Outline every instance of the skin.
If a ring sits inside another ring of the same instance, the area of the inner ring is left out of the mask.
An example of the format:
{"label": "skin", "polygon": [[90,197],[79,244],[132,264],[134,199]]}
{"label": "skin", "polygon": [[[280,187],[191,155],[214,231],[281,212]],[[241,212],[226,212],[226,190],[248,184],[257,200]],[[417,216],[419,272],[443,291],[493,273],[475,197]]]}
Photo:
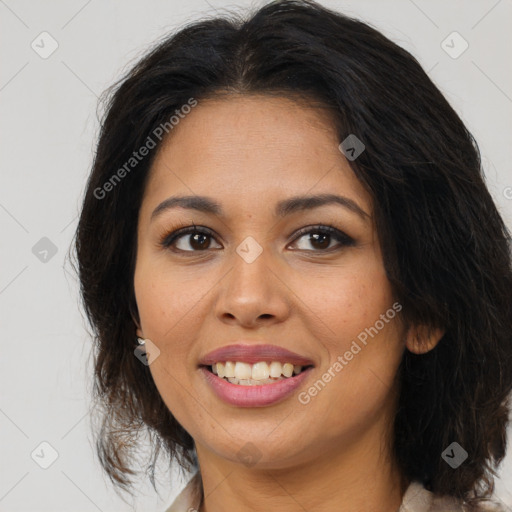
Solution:
{"label": "skin", "polygon": [[[148,368],[168,409],[195,440],[206,499],[200,511],[215,512],[227,510],[339,512],[341,502],[345,510],[396,512],[408,484],[390,455],[392,420],[397,401],[396,373],[405,348],[418,352],[432,349],[443,334],[437,331],[426,339],[420,326],[404,332],[398,312],[307,405],[300,403],[296,393],[276,405],[245,409],[224,403],[213,393],[197,367],[200,357],[217,348],[242,340],[279,345],[314,360],[315,368],[297,392],[308,390],[350,347],[359,334],[378,320],[395,302],[383,264],[372,212],[372,201],[340,151],[334,125],[327,111],[283,98],[252,95],[234,95],[224,98],[200,102],[173,130],[154,161],[140,210],[134,287],[140,318],[137,335],[151,340],[161,352]],[[332,193],[351,198],[369,216],[366,221],[347,208],[332,204],[278,218],[272,214],[276,202],[296,195]],[[150,215],[159,203],[172,195],[206,195],[220,203],[226,214],[222,217],[181,208],[165,211],[151,222]],[[330,224],[354,239],[353,246],[344,246],[332,237],[316,243],[308,235],[294,235],[302,227]],[[186,234],[175,242],[175,252],[158,244],[170,230],[193,225],[211,228],[215,237],[203,239]],[[250,265],[235,250],[247,236],[252,236],[264,250]],[[259,460],[251,467],[244,465],[236,454],[249,441],[257,448]]]}

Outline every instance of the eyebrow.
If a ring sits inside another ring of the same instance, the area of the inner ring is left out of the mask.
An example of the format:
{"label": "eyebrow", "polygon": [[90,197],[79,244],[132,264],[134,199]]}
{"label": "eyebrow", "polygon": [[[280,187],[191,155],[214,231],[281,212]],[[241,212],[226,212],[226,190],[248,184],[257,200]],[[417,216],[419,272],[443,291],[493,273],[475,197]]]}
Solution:
{"label": "eyebrow", "polygon": [[[356,214],[366,222],[371,217],[357,203],[348,197],[331,194],[318,194],[320,195],[298,196],[292,197],[277,203],[274,214],[278,217],[284,217],[300,211],[312,209],[331,204],[337,204],[342,206]],[[160,203],[154,210],[151,215],[150,222],[159,215],[165,211],[180,207],[186,209],[194,210],[222,217],[224,214],[221,205],[211,198],[204,196],[172,196]]]}

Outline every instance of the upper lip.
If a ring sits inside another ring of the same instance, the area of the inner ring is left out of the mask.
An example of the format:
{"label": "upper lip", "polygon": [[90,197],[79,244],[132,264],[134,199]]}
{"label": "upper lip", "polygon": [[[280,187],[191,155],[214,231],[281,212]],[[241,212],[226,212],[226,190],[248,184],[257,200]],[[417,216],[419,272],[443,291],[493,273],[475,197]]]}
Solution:
{"label": "upper lip", "polygon": [[253,364],[264,361],[267,362],[277,361],[296,365],[305,366],[313,365],[313,361],[305,357],[277,345],[265,344],[256,344],[239,343],[229,345],[213,350],[202,357],[199,362],[199,365],[209,366],[219,362],[231,361],[234,362],[238,361]]}

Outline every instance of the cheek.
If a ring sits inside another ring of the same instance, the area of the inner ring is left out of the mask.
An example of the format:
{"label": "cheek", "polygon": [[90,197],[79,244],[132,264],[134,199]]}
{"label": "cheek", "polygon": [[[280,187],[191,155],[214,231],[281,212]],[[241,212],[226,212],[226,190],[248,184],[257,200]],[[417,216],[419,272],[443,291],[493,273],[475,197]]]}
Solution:
{"label": "cheek", "polygon": [[330,318],[335,332],[339,333],[334,342],[329,345],[330,361],[337,360],[340,355],[347,363],[343,370],[346,378],[351,378],[355,386],[368,386],[368,378],[391,385],[402,351],[398,314],[393,307],[393,297],[390,284],[381,265],[367,266],[366,271],[354,274],[345,278],[343,284],[343,292],[330,310]]}
{"label": "cheek", "polygon": [[190,394],[186,391],[191,389],[190,381],[191,372],[185,364],[190,350],[191,326],[197,325],[197,309],[192,306],[197,303],[193,286],[189,288],[180,286],[179,279],[172,279],[168,272],[160,272],[155,266],[142,264],[136,268],[134,279],[135,292],[142,330],[145,337],[150,339],[158,348],[160,352],[158,356],[148,367],[161,398],[180,424],[189,423],[187,409],[182,406],[191,400]]}
{"label": "cheek", "polygon": [[[176,350],[180,351],[180,347],[189,344],[195,328],[199,323],[206,294],[213,285],[213,280],[210,284],[208,276],[195,276],[193,272],[174,269],[163,258],[151,261],[148,257],[147,262],[141,261],[136,268],[134,278],[135,294],[141,321],[141,325],[144,335],[165,348],[171,341],[176,344]],[[184,331],[188,332],[188,336],[183,335]]]}
{"label": "cheek", "polygon": [[346,265],[329,269],[328,273],[306,276],[295,283],[298,297],[304,297],[305,310],[309,309],[311,313],[307,315],[311,323],[310,330],[330,346],[330,351],[340,350],[366,328],[371,326],[393,305],[393,297],[390,284],[382,264],[376,255],[372,254],[357,255]]}
{"label": "cheek", "polygon": [[181,423],[186,410],[182,405],[191,402],[192,379],[196,370],[191,353],[191,348],[196,340],[200,338],[200,328],[208,311],[207,304],[208,292],[215,285],[215,279],[203,275],[201,279],[192,272],[174,271],[164,259],[142,260],[136,266],[134,278],[134,287],[142,330],[145,336],[153,341],[160,351],[158,358],[148,367],[159,392],[167,406]]}
{"label": "cheek", "polygon": [[[329,381],[326,385],[319,383],[315,390],[311,388],[311,395],[315,395],[313,407],[318,407],[317,414],[332,416],[333,424],[337,424],[341,416],[353,416],[354,421],[373,414],[385,400],[392,385],[403,351],[399,313],[393,307],[394,301],[390,283],[379,259],[366,258],[349,268],[345,268],[323,280],[308,280],[308,305],[314,314],[308,314],[310,330],[320,342],[325,353],[322,364],[322,372],[329,372],[324,381]],[[301,293],[306,293],[305,287]]]}
{"label": "cheek", "polygon": [[189,325],[193,324],[186,312],[192,310],[188,302],[192,299],[189,293],[176,291],[179,286],[174,279],[170,278],[169,273],[161,272],[153,265],[148,265],[143,262],[136,267],[134,278],[134,286],[141,327],[145,337],[150,339],[160,351],[158,357],[149,365],[149,370],[162,398],[169,409],[174,411],[179,404],[181,396],[180,383],[185,383],[188,373],[183,363],[187,352],[187,344],[179,341],[187,339],[182,330],[184,325]]}

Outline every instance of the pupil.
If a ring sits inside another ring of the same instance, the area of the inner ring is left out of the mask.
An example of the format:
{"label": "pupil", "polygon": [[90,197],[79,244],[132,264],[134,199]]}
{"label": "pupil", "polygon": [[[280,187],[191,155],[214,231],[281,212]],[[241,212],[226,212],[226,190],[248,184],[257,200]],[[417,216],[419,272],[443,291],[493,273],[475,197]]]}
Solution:
{"label": "pupil", "polygon": [[[195,248],[203,249],[206,245],[207,248],[208,244],[204,244],[207,238],[207,235],[202,234],[198,233],[198,234],[193,235],[193,242],[190,244]],[[201,237],[202,239],[202,241],[200,241],[196,248],[194,245],[197,241],[197,237]]]}
{"label": "pupil", "polygon": [[[321,241],[320,244],[321,248],[325,248],[329,246],[329,240],[330,235],[322,234],[312,234],[314,235],[310,235],[310,240],[315,243],[318,244],[318,238],[323,239],[323,244]],[[327,243],[324,242],[328,241],[327,242]]]}

